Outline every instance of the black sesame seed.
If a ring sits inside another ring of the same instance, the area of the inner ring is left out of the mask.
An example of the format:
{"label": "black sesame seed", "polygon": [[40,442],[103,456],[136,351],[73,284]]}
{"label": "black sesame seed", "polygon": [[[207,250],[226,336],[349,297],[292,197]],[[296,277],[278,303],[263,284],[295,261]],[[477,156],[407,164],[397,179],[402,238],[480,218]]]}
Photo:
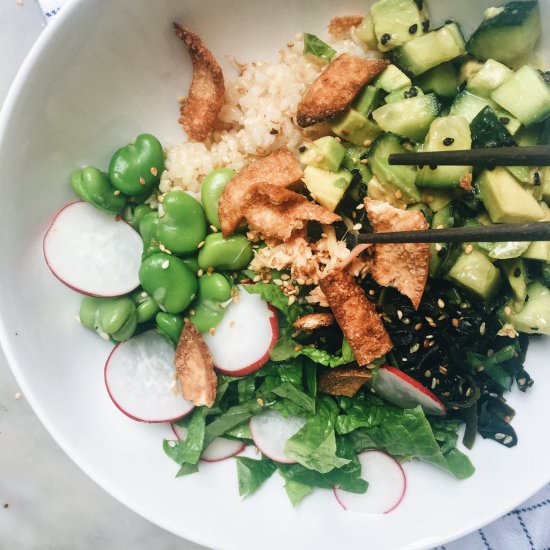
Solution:
{"label": "black sesame seed", "polygon": [[427,33],[429,30],[430,25],[430,21],[429,20],[425,20],[422,24],[423,32]]}
{"label": "black sesame seed", "polygon": [[534,173],[534,184],[537,186],[541,185],[541,177],[539,172],[538,171]]}
{"label": "black sesame seed", "polygon": [[545,81],[545,82],[550,83],[550,71],[547,71],[542,73],[542,76]]}
{"label": "black sesame seed", "polygon": [[449,20],[451,19],[445,21],[446,26],[447,25],[455,23],[454,22],[454,20]]}
{"label": "black sesame seed", "polygon": [[514,277],[518,278],[519,277],[521,276],[521,267],[520,269],[519,267],[514,270]]}
{"label": "black sesame seed", "polygon": [[443,258],[445,257],[447,253],[447,249],[444,247],[442,247],[437,253],[437,254],[439,258]]}
{"label": "black sesame seed", "polygon": [[455,141],[455,139],[451,137],[446,137],[443,141],[443,145],[446,146],[451,146]]}
{"label": "black sesame seed", "polygon": [[416,87],[412,87],[404,93],[404,96],[406,99],[416,97],[418,96],[418,90]]}
{"label": "black sesame seed", "polygon": [[541,329],[538,327],[530,327],[531,330],[535,332],[539,331]]}
{"label": "black sesame seed", "polygon": [[382,45],[386,45],[391,39],[391,35],[388,33],[386,33],[382,35],[381,39],[381,43]]}
{"label": "black sesame seed", "polygon": [[459,91],[460,92],[464,91],[467,85],[467,81],[465,81],[460,84],[458,89]]}
{"label": "black sesame seed", "polygon": [[437,165],[431,165],[428,167],[432,170],[436,170],[437,169]]}
{"label": "black sesame seed", "polygon": [[412,34],[416,34],[418,30],[418,24],[414,24],[409,27],[409,33]]}
{"label": "black sesame seed", "polygon": [[302,153],[304,153],[307,149],[307,147],[305,146],[300,146],[299,148],[299,152]]}
{"label": "black sesame seed", "polygon": [[372,112],[368,114],[368,119],[372,121],[374,120],[373,114]]}
{"label": "black sesame seed", "polygon": [[508,125],[510,122],[510,118],[508,117],[500,117],[499,119],[502,125]]}

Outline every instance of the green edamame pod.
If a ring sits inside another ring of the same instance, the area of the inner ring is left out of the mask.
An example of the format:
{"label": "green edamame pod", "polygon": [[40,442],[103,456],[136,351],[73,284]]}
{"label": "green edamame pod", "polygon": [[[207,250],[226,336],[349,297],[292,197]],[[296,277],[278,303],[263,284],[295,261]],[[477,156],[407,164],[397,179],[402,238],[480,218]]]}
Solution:
{"label": "green edamame pod", "polygon": [[151,211],[142,217],[139,223],[139,232],[144,243],[143,257],[151,256],[151,254],[159,252],[158,228],[159,224],[159,219],[157,211]]}
{"label": "green edamame pod", "polygon": [[136,331],[137,325],[137,315],[136,310],[130,315],[126,321],[119,330],[111,334],[112,339],[118,342],[125,341],[132,337]]}
{"label": "green edamame pod", "polygon": [[81,302],[79,313],[79,318],[82,325],[86,328],[93,331],[97,331],[97,323],[96,319],[100,301],[102,299],[88,296],[85,296]]}
{"label": "green edamame pod", "polygon": [[206,237],[206,220],[204,212],[199,202],[184,191],[172,191],[165,195],[162,205],[164,213],[159,222],[158,237],[165,247],[176,254],[189,254],[196,250],[198,245]]}
{"label": "green edamame pod", "polygon": [[176,315],[163,312],[159,312],[156,316],[155,320],[159,332],[164,336],[175,346],[177,345],[184,325],[183,317]]}
{"label": "green edamame pod", "polygon": [[133,336],[137,327],[137,313],[135,305],[132,299],[127,297],[115,298],[101,298],[85,297],[82,301],[79,314],[81,322],[85,327],[96,332],[101,336],[107,338],[109,337],[116,341],[123,341]]}
{"label": "green edamame pod", "polygon": [[140,289],[131,294],[136,306],[137,320],[139,324],[147,322],[153,319],[159,310],[157,303],[154,300],[148,293]]}
{"label": "green edamame pod", "polygon": [[227,182],[234,177],[236,171],[226,168],[220,168],[208,174],[203,181],[201,187],[201,201],[207,218],[210,224],[219,229],[221,228],[218,212],[218,206],[219,200]]}
{"label": "green edamame pod", "polygon": [[134,229],[138,230],[141,219],[147,214],[148,214],[154,211],[149,206],[144,204],[137,205],[127,205],[123,213],[123,217],[125,221],[131,225]]}
{"label": "green edamame pod", "polygon": [[223,306],[231,296],[231,285],[223,275],[215,273],[209,275],[205,275],[199,278],[199,285],[198,298],[192,305],[189,313],[189,317],[199,332],[205,333],[214,328],[221,322],[225,313],[225,309]]}
{"label": "green edamame pod", "polygon": [[123,193],[130,196],[137,196],[149,192],[155,184],[159,182],[161,174],[164,169],[164,154],[162,146],[156,137],[149,134],[140,134],[134,142],[116,151],[111,160],[109,168],[109,176],[113,185]]}
{"label": "green edamame pod", "polygon": [[186,257],[182,258],[182,260],[185,264],[192,272],[196,274],[200,268],[199,265],[197,256],[189,256],[191,257]]}
{"label": "green edamame pod", "polygon": [[221,233],[215,233],[209,235],[205,240],[205,244],[200,250],[198,256],[198,262],[200,267],[204,269],[211,267],[222,270],[237,270],[246,267],[252,259],[253,255],[252,247],[250,242],[244,235],[234,235],[225,239]]}
{"label": "green edamame pod", "polygon": [[142,287],[156,302],[161,310],[171,313],[179,313],[186,309],[194,298],[197,291],[197,277],[192,273],[181,259],[164,253],[155,253],[145,258],[140,267],[139,276]]}
{"label": "green edamame pod", "polygon": [[103,331],[109,334],[115,333],[122,328],[128,319],[135,311],[135,305],[130,298],[122,297],[124,298],[105,299],[101,300],[99,304],[98,316],[99,324]]}
{"label": "green edamame pod", "polygon": [[98,209],[103,211],[116,213],[121,211],[124,207],[126,203],[126,199],[111,183],[107,175],[96,168],[90,166],[73,172],[70,181],[71,186],[76,194],[85,201],[91,204]]}

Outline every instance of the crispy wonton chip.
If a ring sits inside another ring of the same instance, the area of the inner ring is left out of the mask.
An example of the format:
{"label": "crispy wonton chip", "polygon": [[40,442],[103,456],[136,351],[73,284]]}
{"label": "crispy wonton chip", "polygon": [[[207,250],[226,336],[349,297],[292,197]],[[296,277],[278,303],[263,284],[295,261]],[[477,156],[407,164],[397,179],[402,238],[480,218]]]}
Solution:
{"label": "crispy wonton chip", "polygon": [[366,368],[339,367],[327,371],[322,374],[319,379],[319,383],[318,387],[319,391],[331,395],[337,396],[354,397],[361,388],[361,387],[372,379],[372,372]]}
{"label": "crispy wonton chip", "polygon": [[319,122],[332,118],[342,113],[347,109],[363,86],[381,73],[388,66],[388,61],[380,59],[365,59],[347,54],[342,54],[331,62],[325,70],[313,83],[307,91],[298,106],[297,121],[300,126],[307,127]]}
{"label": "crispy wonton chip", "polygon": [[243,214],[250,228],[257,231],[265,238],[273,238],[284,242],[291,238],[295,232],[305,227],[307,221],[317,221],[323,224],[331,224],[342,219],[322,206],[308,200],[305,196],[290,190],[267,183],[257,183],[249,188],[245,196],[243,207]]}
{"label": "crispy wonton chip", "polygon": [[219,201],[219,216],[223,234],[225,238],[233,233],[243,219],[243,202],[249,188],[256,183],[267,182],[272,185],[285,188],[301,180],[303,176],[302,168],[295,155],[285,148],[281,148],[267,156],[252,163],[241,170],[225,187]]}
{"label": "crispy wonton chip", "polygon": [[204,45],[198,35],[174,22],[175,33],[187,46],[191,58],[193,69],[193,74],[191,86],[187,97],[181,105],[181,116],[179,120],[190,138],[196,141],[204,141],[211,131],[218,116],[220,110],[223,105],[225,90],[223,72],[213,55]]}
{"label": "crispy wonton chip", "polygon": [[336,319],[352,349],[356,360],[359,366],[365,366],[390,351],[393,346],[389,336],[373,304],[368,300],[363,291],[352,275],[344,270],[335,270],[320,281],[320,286]]}
{"label": "crispy wonton chip", "polygon": [[[415,309],[419,307],[429,274],[430,245],[425,243],[411,244],[387,244],[375,245],[375,257],[371,272],[373,277],[377,283],[383,286],[391,286],[410,299]],[[385,202],[366,199],[365,204],[370,222],[375,232],[386,232],[423,230],[429,227],[424,215],[419,211],[397,209]]]}
{"label": "crispy wonton chip", "polygon": [[330,313],[315,313],[311,314],[308,314],[300,317],[293,323],[293,327],[299,330],[306,331],[313,331],[319,328],[327,327],[332,325],[335,321],[334,316]]}
{"label": "crispy wonton chip", "polygon": [[215,403],[217,384],[217,380],[211,355],[204,340],[192,322],[187,320],[177,345],[175,357],[175,365],[177,374],[182,390],[183,397],[197,406],[204,406],[210,407]]}
{"label": "crispy wonton chip", "polygon": [[354,16],[337,16],[332,18],[328,27],[329,34],[333,37],[339,39],[349,39],[351,36],[351,29],[361,24],[364,18],[364,17],[360,15]]}

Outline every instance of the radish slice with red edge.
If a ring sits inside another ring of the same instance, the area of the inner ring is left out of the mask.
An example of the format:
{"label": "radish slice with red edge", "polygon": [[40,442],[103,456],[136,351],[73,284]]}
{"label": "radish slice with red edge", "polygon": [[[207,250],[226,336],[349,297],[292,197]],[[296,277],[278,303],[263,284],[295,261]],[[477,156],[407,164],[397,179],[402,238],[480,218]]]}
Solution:
{"label": "radish slice with red edge", "polygon": [[143,245],[140,235],[127,223],[114,215],[102,212],[84,202],[74,202],[65,206],[57,213],[44,236],[43,249],[46,262],[52,273],[63,283],[79,293],[99,297],[112,297],[127,294],[139,286],[139,270]]}
{"label": "radish slice with red edge", "polygon": [[222,320],[215,329],[212,334],[208,333],[203,336],[212,356],[215,367],[222,373],[234,376],[242,376],[256,371],[268,361],[270,352],[278,338],[278,324],[276,312],[258,295],[249,293],[240,285],[238,294],[227,308]]}
{"label": "radish slice with red edge", "polygon": [[373,386],[376,393],[389,402],[403,409],[409,409],[421,405],[425,413],[430,415],[443,416],[447,413],[445,406],[433,393],[418,382],[400,370],[390,366],[383,366],[379,370],[375,378]]}
{"label": "radish slice with red edge", "polygon": [[174,358],[175,352],[172,346],[161,335],[154,331],[148,331],[116,345],[106,361],[104,374],[107,391],[114,404],[126,415],[136,421],[155,423],[175,421],[189,414],[195,406],[182,397],[175,375]]}
{"label": "radish slice with red edge", "polygon": [[395,510],[403,500],[406,490],[406,477],[402,467],[392,456],[377,450],[370,450],[360,453],[358,457],[362,468],[362,477],[368,481],[369,485],[366,493],[358,494],[344,491],[339,488],[334,488],[334,495],[341,506],[348,511],[364,514],[387,514]]}
{"label": "radish slice with red edge", "polygon": [[285,454],[285,447],[288,440],[304,426],[305,422],[304,418],[293,416],[285,417],[276,410],[269,410],[251,418],[249,422],[250,429],[254,443],[263,454],[274,461],[287,464],[291,464],[296,462]]}
{"label": "radish slice with red edge", "polygon": [[[218,462],[227,459],[240,453],[247,446],[240,441],[228,439],[222,437],[218,437],[204,450],[201,456],[201,460],[208,462]],[[171,426],[174,433],[179,440],[185,440],[187,436],[188,431],[186,427],[173,424]]]}

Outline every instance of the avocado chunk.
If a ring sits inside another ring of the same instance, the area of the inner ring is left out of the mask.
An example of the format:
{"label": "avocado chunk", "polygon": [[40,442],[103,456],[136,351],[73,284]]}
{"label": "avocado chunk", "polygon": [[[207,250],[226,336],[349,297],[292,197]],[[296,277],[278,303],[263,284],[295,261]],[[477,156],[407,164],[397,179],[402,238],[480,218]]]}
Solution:
{"label": "avocado chunk", "polygon": [[306,166],[304,173],[304,180],[307,188],[315,200],[330,211],[334,211],[343,197],[351,182],[353,177],[349,171],[345,170],[337,172],[331,172],[312,166]]}
{"label": "avocado chunk", "polygon": [[363,115],[367,116],[377,107],[382,104],[382,97],[383,93],[381,89],[367,84],[355,99],[352,106],[355,110]]}
{"label": "avocado chunk", "polygon": [[504,168],[498,167],[491,171],[485,169],[478,181],[478,185],[482,201],[490,216],[492,223],[523,223],[541,220],[544,216],[541,206],[531,194],[523,188],[519,182]]}
{"label": "avocado chunk", "polygon": [[363,145],[368,144],[374,140],[382,131],[376,124],[354,109],[350,109],[348,112],[330,121],[329,124],[333,132],[345,140],[356,145]]}
{"label": "avocado chunk", "polygon": [[537,242],[532,242],[525,252],[523,253],[522,257],[527,259],[536,260],[547,262],[550,262],[550,242],[544,241],[535,241]]}
{"label": "avocado chunk", "polygon": [[411,79],[402,71],[397,66],[390,64],[378,77],[374,83],[376,87],[390,93],[401,88],[410,87],[412,83]]}
{"label": "avocado chunk", "polygon": [[522,309],[518,312],[514,312],[511,303],[501,311],[501,321],[504,323],[511,323],[517,331],[532,334],[543,334],[550,335],[550,290],[545,286],[539,282],[533,282],[527,288],[527,294],[528,298]]}
{"label": "avocado chunk", "polygon": [[460,255],[456,263],[452,266],[447,275],[448,279],[462,287],[472,292],[484,300],[488,300],[494,296],[499,290],[501,283],[501,277],[500,272],[482,252],[475,249],[468,254],[464,253]]}
{"label": "avocado chunk", "polygon": [[331,136],[325,136],[314,141],[310,147],[300,155],[300,160],[304,165],[312,166],[326,170],[335,172],[339,169],[344,157],[346,150],[342,144],[335,138]]}
{"label": "avocado chunk", "polygon": [[499,264],[506,277],[515,297],[514,308],[517,311],[523,307],[527,296],[527,271],[524,260],[517,258],[516,259],[504,260]]}
{"label": "avocado chunk", "polygon": [[478,72],[471,76],[468,80],[467,89],[474,94],[481,97],[489,97],[492,92],[514,75],[513,71],[503,64],[493,59],[488,59]]}

